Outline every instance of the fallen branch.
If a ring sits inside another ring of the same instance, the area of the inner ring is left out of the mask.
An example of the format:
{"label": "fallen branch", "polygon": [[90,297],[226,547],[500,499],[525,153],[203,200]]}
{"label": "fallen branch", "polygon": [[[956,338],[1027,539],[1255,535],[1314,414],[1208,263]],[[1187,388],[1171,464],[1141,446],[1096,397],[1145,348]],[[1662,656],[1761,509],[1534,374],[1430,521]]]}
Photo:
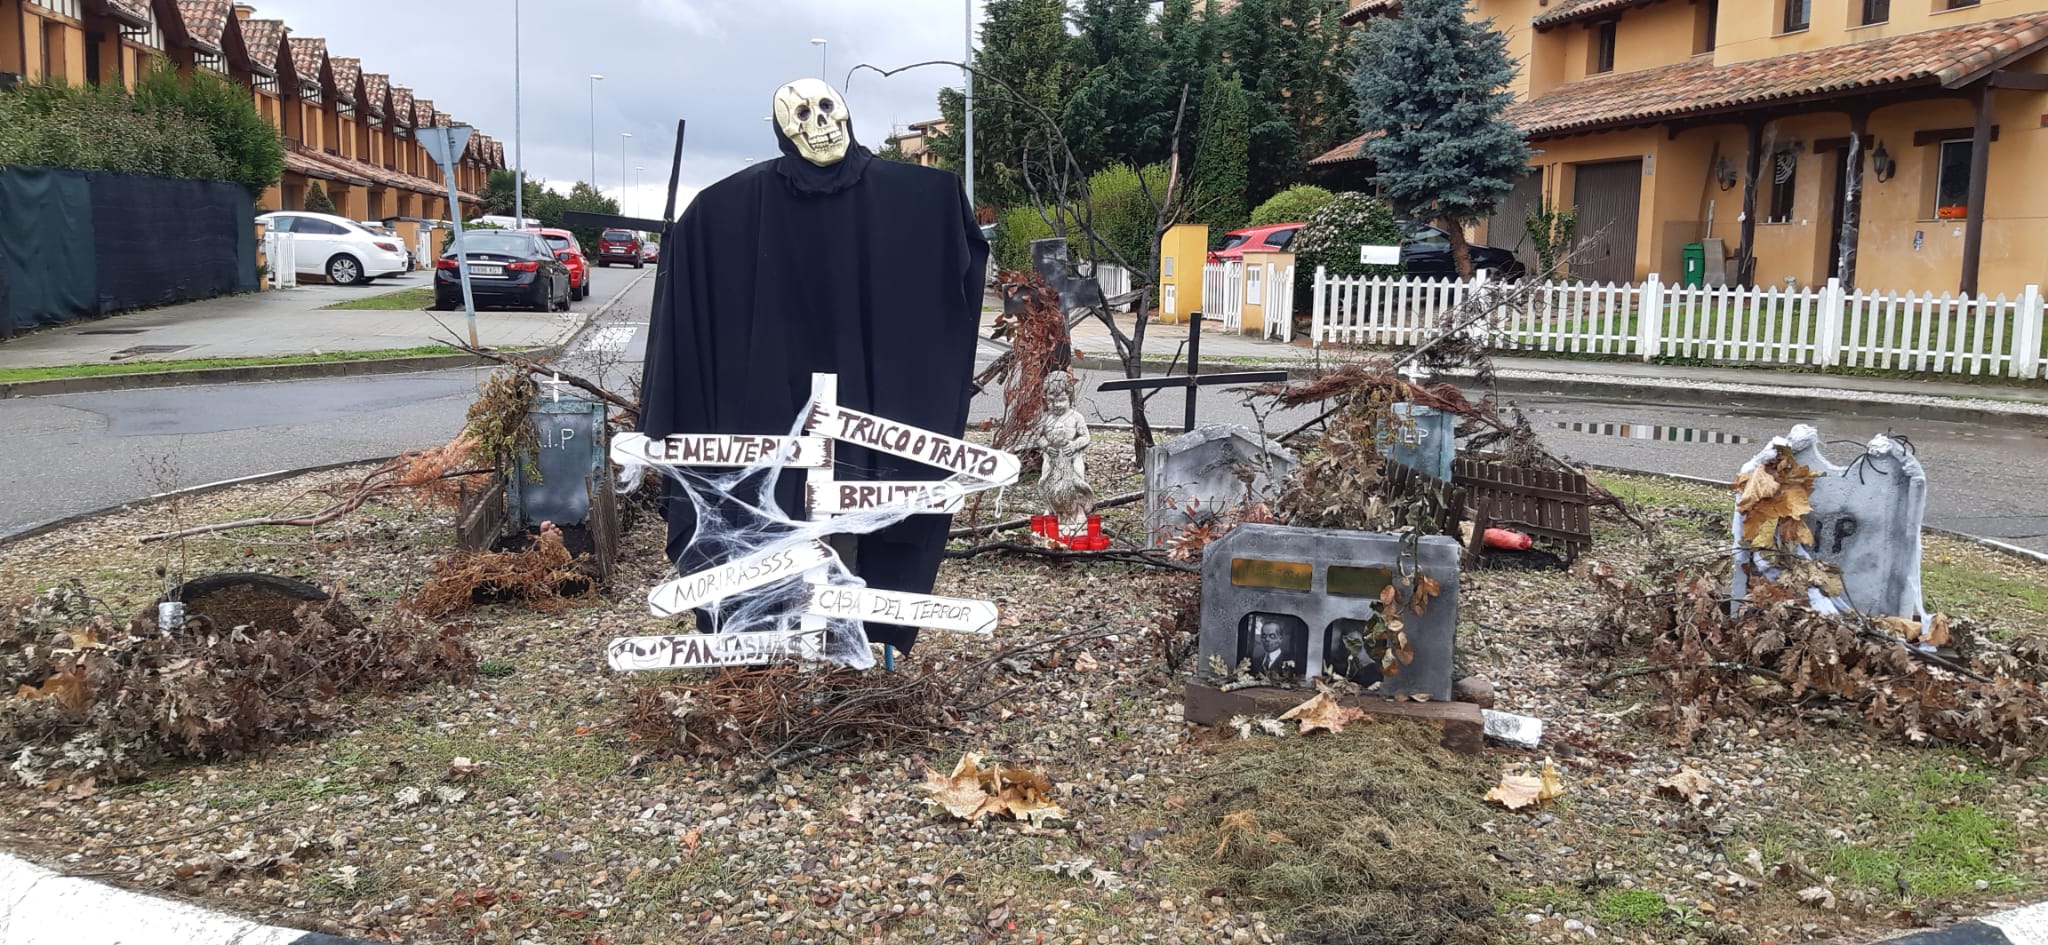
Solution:
{"label": "fallen branch", "polygon": [[496,362],[535,377],[548,377],[573,386],[631,414],[637,420],[640,405],[580,376],[560,371],[551,365],[517,354],[486,347],[470,345],[452,337],[445,341],[457,349],[483,359]]}
{"label": "fallen branch", "polygon": [[[260,526],[316,527],[333,521],[356,510],[376,496],[417,488],[425,482],[409,482],[397,476],[410,465],[412,453],[386,462],[349,487],[341,497],[318,511],[300,516],[266,516],[198,526],[142,536],[138,542],[148,543]],[[464,469],[444,472],[426,481],[433,482],[489,473],[490,469]]]}
{"label": "fallen branch", "polygon": [[[989,525],[971,526],[953,529],[948,534],[949,538],[966,538],[1003,531],[1025,528],[1031,524],[1031,519],[1027,517]],[[1123,494],[1100,501],[1093,507],[1097,510],[1133,504],[1143,499],[1145,493],[1141,490]]]}
{"label": "fallen branch", "polygon": [[867,741],[864,735],[847,735],[829,742],[778,756],[770,761],[764,768],[750,776],[746,782],[749,786],[758,786],[772,780],[786,767],[822,755],[846,749]]}
{"label": "fallen branch", "polygon": [[1119,561],[1199,574],[1200,566],[1190,563],[1174,561],[1162,555],[1144,551],[1117,550],[1095,551],[1078,551],[1062,548],[1047,548],[1020,542],[1002,541],[983,544],[964,549],[948,549],[943,556],[950,559],[965,559],[996,552],[1006,552],[1043,557],[1058,560],[1074,560]]}

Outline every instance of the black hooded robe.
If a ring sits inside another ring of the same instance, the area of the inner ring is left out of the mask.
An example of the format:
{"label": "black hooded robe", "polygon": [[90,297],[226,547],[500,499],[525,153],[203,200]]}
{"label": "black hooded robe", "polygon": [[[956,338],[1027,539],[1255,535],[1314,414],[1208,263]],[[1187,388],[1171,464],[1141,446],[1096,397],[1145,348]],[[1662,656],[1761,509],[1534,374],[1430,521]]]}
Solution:
{"label": "black hooded robe", "polygon": [[[966,425],[988,247],[954,173],[875,158],[856,142],[842,161],[822,168],[803,159],[788,138],[777,135],[784,156],[737,172],[701,191],[664,237],[644,367],[641,431],[654,439],[676,433],[788,434],[809,397],[812,372],[837,373],[839,404],[952,436],[962,436]],[[924,513],[859,539],[851,565],[869,586],[920,593],[931,591],[951,517]],[[746,553],[722,541],[692,543],[698,518],[695,506],[671,485],[667,555],[686,574]],[[836,479],[929,480],[945,478],[944,470],[841,443],[836,445]],[[779,505],[793,518],[803,519],[802,470],[784,472],[776,490]],[[868,639],[909,650],[916,628],[867,623]]]}

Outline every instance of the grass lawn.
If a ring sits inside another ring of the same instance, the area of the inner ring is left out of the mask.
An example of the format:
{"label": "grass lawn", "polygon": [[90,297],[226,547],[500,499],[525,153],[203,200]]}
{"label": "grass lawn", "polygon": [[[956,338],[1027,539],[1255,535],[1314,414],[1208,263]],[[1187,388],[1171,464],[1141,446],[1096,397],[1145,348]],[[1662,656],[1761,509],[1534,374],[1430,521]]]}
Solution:
{"label": "grass lawn", "polygon": [[323,307],[323,310],[420,310],[432,304],[434,297],[434,290],[431,286],[407,287],[396,291],[337,303]]}
{"label": "grass lawn", "polygon": [[0,383],[4,383],[184,370],[336,362],[456,354],[456,349],[439,344],[419,347],[280,356],[122,362],[7,369],[0,369]]}

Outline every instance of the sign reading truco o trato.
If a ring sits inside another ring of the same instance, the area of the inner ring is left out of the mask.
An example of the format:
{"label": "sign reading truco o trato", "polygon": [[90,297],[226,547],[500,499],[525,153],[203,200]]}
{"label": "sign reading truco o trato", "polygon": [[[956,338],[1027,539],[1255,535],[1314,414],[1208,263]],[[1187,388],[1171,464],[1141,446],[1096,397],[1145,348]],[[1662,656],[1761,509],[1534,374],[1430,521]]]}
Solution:
{"label": "sign reading truco o trato", "polygon": [[[813,374],[812,406],[802,436],[735,434],[678,434],[656,440],[639,433],[620,434],[611,441],[611,458],[622,465],[734,468],[769,466],[807,469],[806,508],[811,516],[834,516],[893,509],[908,514],[949,514],[961,508],[968,494],[1016,482],[1021,466],[1013,454],[837,405],[835,375]],[[862,621],[992,635],[1000,614],[991,602],[873,588],[831,581],[832,549],[820,539],[768,541],[745,556],[662,583],[648,593],[650,613],[670,618],[735,595],[765,589],[800,577],[809,585],[793,627],[714,634],[677,634],[616,638],[607,647],[607,664],[619,671],[733,667],[787,660],[815,660],[826,651],[827,619]],[[844,481],[832,479],[835,441],[854,444],[949,471],[951,478],[931,481]]]}

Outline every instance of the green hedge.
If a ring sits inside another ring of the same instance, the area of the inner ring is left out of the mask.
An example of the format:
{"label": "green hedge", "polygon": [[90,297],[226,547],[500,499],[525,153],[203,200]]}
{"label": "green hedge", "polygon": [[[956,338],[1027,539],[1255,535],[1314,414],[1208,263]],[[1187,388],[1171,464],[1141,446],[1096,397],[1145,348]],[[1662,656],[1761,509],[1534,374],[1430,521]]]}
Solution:
{"label": "green hedge", "polygon": [[118,87],[35,83],[0,92],[0,166],[41,166],[238,182],[257,196],[280,178],[283,168],[283,142],[257,112],[247,91],[218,75],[202,70],[191,79],[180,78],[169,64],[161,61],[137,82],[134,94]]}
{"label": "green hedge", "polygon": [[[1145,266],[1154,236],[1155,214],[1152,201],[1164,199],[1168,173],[1164,165],[1148,166],[1142,172],[1125,165],[1116,165],[1094,174],[1088,182],[1090,221],[1106,245],[1114,247],[1134,267]],[[1022,270],[1030,265],[1030,242],[1055,236],[1057,231],[1047,218],[1060,222],[1070,242],[1071,258],[1115,262],[1115,257],[1104,246],[1087,240],[1072,208],[1049,208],[1043,215],[1035,206],[1014,206],[1000,213],[992,252],[1001,267]]]}
{"label": "green hedge", "polygon": [[1325,189],[1314,185],[1298,184],[1284,190],[1264,202],[1251,213],[1249,225],[1255,227],[1275,224],[1307,221],[1311,216],[1335,199],[1335,194]]}

